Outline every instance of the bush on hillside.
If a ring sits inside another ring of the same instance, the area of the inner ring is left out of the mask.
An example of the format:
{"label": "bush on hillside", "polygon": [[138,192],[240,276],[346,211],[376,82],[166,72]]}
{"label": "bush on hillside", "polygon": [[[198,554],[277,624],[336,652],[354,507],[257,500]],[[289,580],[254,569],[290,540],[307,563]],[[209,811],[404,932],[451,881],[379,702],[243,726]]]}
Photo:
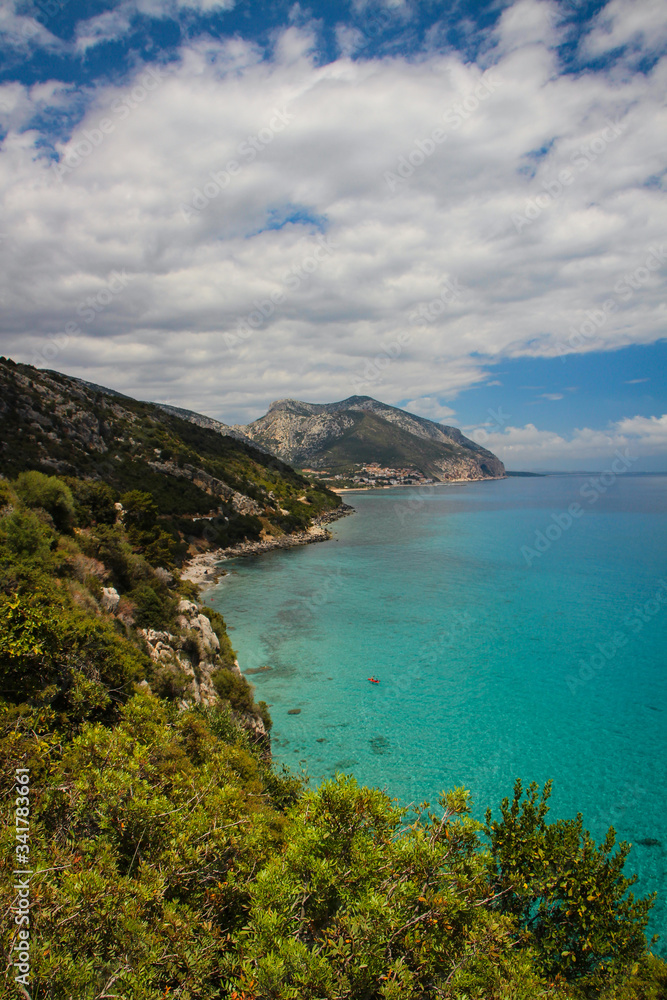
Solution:
{"label": "bush on hillside", "polygon": [[150,681],[150,687],[158,696],[168,701],[177,701],[183,697],[190,683],[190,678],[182,668],[176,663],[164,664],[154,671]]}
{"label": "bush on hillside", "polygon": [[[67,605],[63,597],[44,592],[36,597],[16,595],[0,598],[0,684],[3,699],[12,703],[48,703],[57,711],[70,715],[77,720],[96,716],[98,709],[108,707],[110,700],[121,703],[131,695],[133,683],[144,678],[151,665],[149,659],[118,633],[111,622],[94,617],[77,607]],[[99,687],[110,693],[110,698],[104,697]]]}
{"label": "bush on hillside", "polygon": [[118,494],[112,487],[103,482],[72,479],[65,480],[72,491],[78,526],[85,527],[104,524],[113,525],[116,521],[118,512],[115,505],[118,499]]}
{"label": "bush on hillside", "polygon": [[134,490],[120,496],[123,509],[123,521],[129,540],[135,548],[139,549],[148,563],[152,566],[173,567],[177,539],[158,522],[159,507],[151,493]]}
{"label": "bush on hillside", "polygon": [[253,689],[246,678],[226,668],[222,668],[214,672],[211,678],[216,692],[221,699],[229,702],[232,708],[240,712],[247,712],[252,710],[254,705],[253,696]]}
{"label": "bush on hillside", "polygon": [[232,647],[227,631],[226,624],[223,617],[219,612],[208,606],[204,605],[201,609],[201,613],[207,617],[215,634],[219,641],[220,646],[219,655],[225,666],[232,668],[235,664],[237,659],[237,653]]}
{"label": "bush on hillside", "polygon": [[268,705],[263,699],[256,703],[256,712],[261,718],[267,733],[271,731],[273,724]]}
{"label": "bush on hillside", "polygon": [[34,470],[21,473],[14,485],[15,492],[25,505],[30,508],[42,508],[50,515],[56,528],[60,531],[66,532],[71,530],[75,519],[75,510],[73,497],[70,489],[64,481],[54,476],[49,476]]}
{"label": "bush on hillside", "polygon": [[582,980],[593,988],[603,986],[613,971],[637,962],[645,950],[645,932],[653,897],[637,901],[629,890],[637,879],[624,877],[623,870],[630,848],[626,842],[616,846],[615,833],[611,827],[602,845],[597,846],[583,826],[581,814],[573,820],[560,820],[550,824],[546,822],[551,783],[546,784],[541,795],[535,782],[524,792],[521,781],[516,781],[512,802],[505,798],[501,806],[501,820],[493,821],[487,811],[485,831],[492,852],[491,883],[497,897],[496,910],[514,917],[519,930],[527,936],[546,974],[572,980]]}
{"label": "bush on hillside", "polygon": [[110,571],[112,584],[121,592],[128,591],[137,583],[152,579],[152,571],[144,559],[133,551],[122,525],[109,525],[103,524],[98,526],[90,533],[83,536],[79,541],[86,555],[103,563]]}
{"label": "bush on hillside", "polygon": [[137,627],[154,629],[158,631],[171,631],[174,627],[177,608],[177,598],[164,589],[146,582],[135,587],[128,595],[134,607],[134,619]]}
{"label": "bush on hillside", "polygon": [[47,568],[55,541],[55,537],[49,526],[43,523],[34,511],[21,509],[17,509],[0,519],[0,556],[7,565],[15,562],[32,564],[34,567]]}
{"label": "bush on hillside", "polygon": [[0,476],[0,511],[11,503],[13,496],[13,492],[7,482]]}
{"label": "bush on hillside", "polygon": [[123,494],[120,499],[123,509],[123,521],[130,535],[134,532],[140,533],[150,529],[157,523],[158,506],[151,494],[138,490],[133,490]]}

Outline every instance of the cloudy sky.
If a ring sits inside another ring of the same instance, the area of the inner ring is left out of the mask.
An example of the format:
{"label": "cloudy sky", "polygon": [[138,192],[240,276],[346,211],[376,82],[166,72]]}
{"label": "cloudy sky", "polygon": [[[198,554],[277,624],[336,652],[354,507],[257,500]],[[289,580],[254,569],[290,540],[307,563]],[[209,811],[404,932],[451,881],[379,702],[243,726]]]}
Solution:
{"label": "cloudy sky", "polygon": [[5,0],[0,7],[0,256],[0,353],[22,361],[80,376],[140,397],[189,407],[231,423],[255,419],[278,397],[324,402],[362,393],[462,428],[516,469],[604,469],[619,448],[630,451],[637,470],[667,469],[666,331],[667,215],[665,196],[667,25],[663,0],[516,0],[420,0],[317,0],[310,4],[237,0]]}

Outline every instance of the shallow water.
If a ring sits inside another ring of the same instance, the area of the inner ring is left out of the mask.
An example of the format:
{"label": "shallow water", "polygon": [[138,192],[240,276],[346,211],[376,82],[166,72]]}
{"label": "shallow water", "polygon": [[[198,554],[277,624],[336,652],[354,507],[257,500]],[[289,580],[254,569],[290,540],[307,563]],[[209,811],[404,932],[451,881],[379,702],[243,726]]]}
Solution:
{"label": "shallow water", "polygon": [[[205,598],[225,615],[243,670],[271,667],[252,676],[257,698],[267,700],[274,721],[273,756],[319,781],[339,771],[352,772],[363,783],[384,787],[404,802],[436,800],[441,790],[464,784],[473,794],[476,816],[510,794],[515,777],[541,782],[553,777],[552,817],[583,813],[585,824],[599,840],[610,824],[635,845],[628,866],[640,873],[639,892],[659,891],[650,930],[666,935],[667,841],[664,824],[667,789],[667,685],[664,667],[667,633],[667,477],[619,477],[604,493],[590,487],[590,477],[560,476],[350,494],[356,514],[333,524],[334,541],[227,563],[229,574]],[[572,503],[580,504],[581,516],[565,515]]]}

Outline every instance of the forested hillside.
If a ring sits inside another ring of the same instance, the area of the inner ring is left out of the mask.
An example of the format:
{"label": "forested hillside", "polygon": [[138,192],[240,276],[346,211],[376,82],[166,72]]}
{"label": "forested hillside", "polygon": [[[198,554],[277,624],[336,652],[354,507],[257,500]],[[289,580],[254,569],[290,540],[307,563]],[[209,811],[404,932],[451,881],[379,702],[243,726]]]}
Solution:
{"label": "forested hillside", "polygon": [[[156,565],[162,560],[182,562],[189,545],[223,547],[242,540],[303,530],[312,523],[313,518],[340,505],[340,498],[323,487],[311,484],[288,465],[245,442],[196,425],[153,404],[137,401],[55,372],[43,371],[0,357],[0,473],[10,477],[30,468],[67,477],[105,482],[117,498],[136,489],[150,494],[155,505],[158,530],[151,557]],[[200,520],[204,517],[214,518],[213,524]]]}

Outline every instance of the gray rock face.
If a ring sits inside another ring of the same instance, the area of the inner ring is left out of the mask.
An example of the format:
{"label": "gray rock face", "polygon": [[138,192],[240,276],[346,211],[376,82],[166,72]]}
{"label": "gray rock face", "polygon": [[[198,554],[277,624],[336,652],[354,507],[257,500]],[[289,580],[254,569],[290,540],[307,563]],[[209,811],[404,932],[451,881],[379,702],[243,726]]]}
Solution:
{"label": "gray rock face", "polygon": [[[318,458],[321,452],[355,426],[355,421],[351,414],[343,412],[334,413],[316,412],[311,414],[301,413],[290,407],[284,409],[278,408],[278,404],[273,403],[266,416],[247,426],[248,433],[285,461],[301,466]],[[294,401],[282,401],[289,404]]]}
{"label": "gray rock face", "polygon": [[437,480],[494,478],[505,476],[503,463],[490,452],[466,437],[457,428],[437,423],[364,396],[352,396],[345,400],[329,404],[317,404],[288,399],[272,402],[266,415],[238,430],[268,448],[282,459],[299,467],[311,466],[320,468],[375,461],[384,466],[413,467]]}
{"label": "gray rock face", "polygon": [[[178,605],[177,623],[181,634],[176,635],[169,632],[150,629],[139,629],[145,640],[150,658],[167,676],[171,674],[175,678],[185,675],[187,683],[179,702],[179,707],[183,709],[194,703],[209,706],[219,704],[220,700],[212,680],[214,673],[220,669],[231,669],[220,659],[220,644],[208,618],[202,613],[199,605],[191,601],[181,600]],[[261,717],[250,712],[239,714],[239,721],[269,747],[269,737]],[[235,663],[232,672],[240,676],[239,665]]]}
{"label": "gray rock face", "polygon": [[104,587],[102,590],[102,594],[101,605],[104,610],[112,613],[116,611],[120,600],[120,596],[114,587]]}
{"label": "gray rock face", "polygon": [[[220,662],[216,663],[217,653],[213,651],[211,643],[204,640],[197,643],[199,653],[206,651],[209,655],[209,659],[193,656],[192,645],[182,638],[168,632],[149,629],[140,629],[147,643],[149,655],[154,662],[168,671],[172,670],[175,676],[180,672],[184,673],[189,680],[179,706],[185,708],[192,703],[212,706],[217,703],[219,699],[211,679],[213,673],[221,666]],[[196,635],[199,615],[194,620],[182,615],[179,625],[184,621]]]}
{"label": "gray rock face", "polygon": [[256,501],[233,489],[225,483],[202,470],[187,464],[178,467],[173,461],[159,461],[155,460],[148,463],[151,468],[175,477],[179,477],[187,479],[211,495],[232,503],[233,508],[238,512],[245,514],[262,514],[263,508]]}

